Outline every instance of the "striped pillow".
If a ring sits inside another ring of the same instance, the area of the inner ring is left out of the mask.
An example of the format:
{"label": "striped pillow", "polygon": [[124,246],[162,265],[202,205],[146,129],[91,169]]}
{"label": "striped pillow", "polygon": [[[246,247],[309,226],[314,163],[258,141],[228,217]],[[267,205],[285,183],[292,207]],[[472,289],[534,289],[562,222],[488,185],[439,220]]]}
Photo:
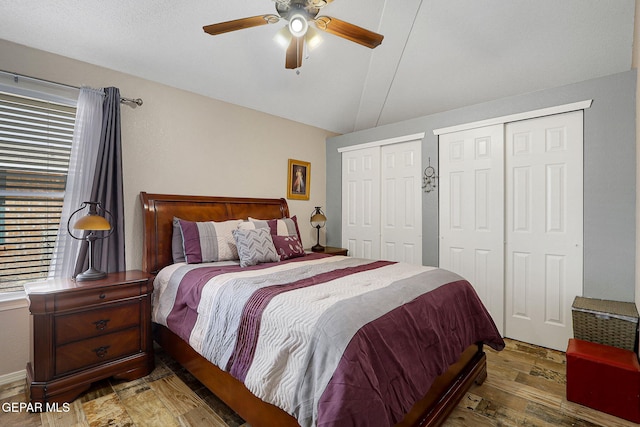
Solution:
{"label": "striped pillow", "polygon": [[178,220],[181,233],[184,252],[186,262],[190,264],[209,262],[235,260],[239,259],[236,244],[232,233],[243,220],[232,220],[220,222],[209,221],[203,222],[193,222],[180,219]]}
{"label": "striped pillow", "polygon": [[266,220],[261,220],[249,217],[249,221],[243,222],[240,228],[245,228],[249,229],[254,228],[269,228],[270,232],[272,236],[297,236],[299,240],[301,240],[296,215],[290,218],[286,218]]}

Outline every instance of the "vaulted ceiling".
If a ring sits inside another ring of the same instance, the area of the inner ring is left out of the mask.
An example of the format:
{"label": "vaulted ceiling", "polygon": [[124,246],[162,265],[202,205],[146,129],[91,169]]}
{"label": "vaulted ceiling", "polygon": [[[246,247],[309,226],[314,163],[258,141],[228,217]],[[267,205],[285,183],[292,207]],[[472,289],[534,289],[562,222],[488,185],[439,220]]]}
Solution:
{"label": "vaulted ceiling", "polygon": [[286,21],[213,36],[203,33],[203,25],[275,12],[274,0],[193,0],[185,3],[173,0],[58,0],[51,2],[31,0],[3,0],[0,4],[0,38],[119,71],[339,133],[368,128],[500,98],[555,87],[631,69],[635,2],[631,0],[334,0],[320,12],[385,35],[382,44],[373,50],[321,31],[322,44],[306,52],[301,69],[285,70],[285,50],[273,38]]}

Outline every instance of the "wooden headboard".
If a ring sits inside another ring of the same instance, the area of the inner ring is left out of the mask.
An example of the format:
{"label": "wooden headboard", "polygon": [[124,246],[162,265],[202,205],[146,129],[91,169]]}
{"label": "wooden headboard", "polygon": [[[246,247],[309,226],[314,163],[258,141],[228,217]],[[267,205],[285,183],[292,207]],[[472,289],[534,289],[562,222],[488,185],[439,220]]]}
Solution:
{"label": "wooden headboard", "polygon": [[249,216],[262,219],[283,218],[289,216],[289,209],[285,199],[218,197],[179,195],[153,194],[141,192],[140,195],[143,206],[144,235],[142,269],[148,273],[155,274],[162,268],[173,263],[171,247],[174,217],[192,221],[223,221],[231,219],[247,219]]}

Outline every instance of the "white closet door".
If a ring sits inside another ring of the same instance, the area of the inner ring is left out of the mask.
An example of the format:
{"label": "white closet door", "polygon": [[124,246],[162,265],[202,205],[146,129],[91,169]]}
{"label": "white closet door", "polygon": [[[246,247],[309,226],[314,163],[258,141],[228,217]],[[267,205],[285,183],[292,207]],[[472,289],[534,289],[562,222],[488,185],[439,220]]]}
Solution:
{"label": "white closet door", "polygon": [[493,125],[439,136],[439,178],[440,182],[439,199],[439,266],[464,276],[472,284],[492,316],[497,327],[502,333],[504,322],[504,157],[504,136],[503,125]]}
{"label": "white closet door", "polygon": [[422,265],[421,166],[421,140],[382,146],[381,159],[381,259],[405,262],[418,265]]}
{"label": "white closet door", "polygon": [[370,259],[380,259],[380,147],[371,147],[342,153],[342,246],[348,249],[351,256]]}
{"label": "white closet door", "polygon": [[506,227],[507,241],[505,258],[506,300],[506,315],[505,335],[523,341],[564,351],[572,334],[571,305],[575,296],[582,295],[583,261],[583,110],[574,112],[511,123],[506,125]]}

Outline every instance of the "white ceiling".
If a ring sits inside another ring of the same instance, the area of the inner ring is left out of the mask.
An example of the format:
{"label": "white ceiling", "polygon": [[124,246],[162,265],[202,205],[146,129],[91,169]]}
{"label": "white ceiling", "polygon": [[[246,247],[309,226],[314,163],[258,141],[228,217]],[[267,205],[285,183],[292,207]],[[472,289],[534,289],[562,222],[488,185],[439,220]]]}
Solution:
{"label": "white ceiling", "polygon": [[193,0],[186,2],[167,0],[58,0],[54,1],[4,0],[0,1],[0,38],[91,63],[332,131],[345,133],[496,99],[562,85],[631,69],[635,0],[336,0],[321,11],[321,15],[332,16],[385,35],[382,45],[373,50],[321,31],[323,42],[305,58],[299,73],[284,68],[285,52],[272,38],[286,21],[214,36],[203,33],[203,25],[275,12],[273,0]]}

